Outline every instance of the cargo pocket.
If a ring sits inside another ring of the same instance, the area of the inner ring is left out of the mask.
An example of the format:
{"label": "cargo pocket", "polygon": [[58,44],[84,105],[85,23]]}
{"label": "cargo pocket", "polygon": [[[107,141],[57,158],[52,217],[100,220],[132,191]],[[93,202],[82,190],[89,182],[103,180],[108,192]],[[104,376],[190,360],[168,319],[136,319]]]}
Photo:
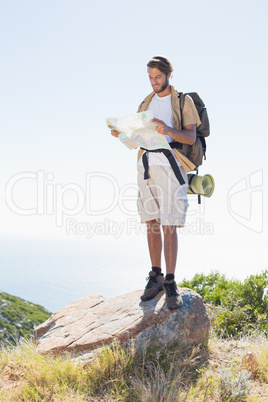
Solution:
{"label": "cargo pocket", "polygon": [[176,216],[176,225],[179,227],[183,227],[185,223],[187,212],[189,206],[188,199],[186,198],[181,198],[177,199],[174,199],[175,212]]}
{"label": "cargo pocket", "polygon": [[138,193],[137,204],[137,208],[139,215],[141,215],[142,207],[142,203],[140,195],[140,190]]}

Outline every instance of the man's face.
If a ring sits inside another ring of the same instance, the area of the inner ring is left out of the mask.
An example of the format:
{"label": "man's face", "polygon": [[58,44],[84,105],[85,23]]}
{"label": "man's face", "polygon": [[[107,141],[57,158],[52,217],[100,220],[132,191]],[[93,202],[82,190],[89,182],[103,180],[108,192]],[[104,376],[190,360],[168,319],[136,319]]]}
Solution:
{"label": "man's face", "polygon": [[168,76],[156,68],[149,68],[148,71],[149,79],[153,89],[155,93],[160,93],[164,91],[167,87],[169,84],[169,79],[170,73]]}

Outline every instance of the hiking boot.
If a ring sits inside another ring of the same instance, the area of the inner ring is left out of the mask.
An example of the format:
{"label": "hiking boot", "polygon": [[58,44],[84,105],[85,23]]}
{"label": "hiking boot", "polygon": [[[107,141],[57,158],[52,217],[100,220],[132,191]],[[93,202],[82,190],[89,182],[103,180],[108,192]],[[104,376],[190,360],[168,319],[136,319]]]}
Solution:
{"label": "hiking boot", "polygon": [[183,302],[181,297],[177,291],[177,286],[174,280],[170,280],[170,281],[165,280],[164,283],[164,285],[166,293],[166,302],[167,306],[170,310],[174,310],[177,309],[182,306]]}
{"label": "hiking boot", "polygon": [[164,277],[161,273],[161,275],[157,275],[155,271],[150,271],[149,273],[148,282],[144,291],[143,295],[140,297],[142,301],[147,301],[153,299],[163,288]]}

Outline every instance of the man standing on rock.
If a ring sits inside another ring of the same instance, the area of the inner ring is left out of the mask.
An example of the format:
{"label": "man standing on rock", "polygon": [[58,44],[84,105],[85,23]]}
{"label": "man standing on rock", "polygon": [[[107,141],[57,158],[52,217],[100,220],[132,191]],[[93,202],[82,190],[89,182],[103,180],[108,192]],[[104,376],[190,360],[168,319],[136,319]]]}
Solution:
{"label": "man standing on rock", "polygon": [[[153,92],[146,97],[139,107],[138,112],[153,110],[153,121],[156,125],[156,131],[165,136],[172,149],[171,151],[160,149],[152,151],[140,149],[138,156],[138,185],[139,189],[138,208],[142,223],[147,223],[147,238],[152,267],[144,293],[141,297],[141,301],[148,301],[155,297],[161,290],[165,288],[167,307],[172,310],[179,308],[182,303],[182,298],[178,293],[174,275],[176,266],[178,245],[176,228],[184,226],[188,206],[187,193],[188,182],[186,172],[182,165],[183,161],[178,150],[182,148],[182,144],[192,145],[196,139],[196,129],[201,123],[196,109],[192,100],[188,95],[185,99],[181,119],[180,100],[179,95],[169,83],[173,68],[169,60],[162,56],[155,56],[147,63],[147,71]],[[164,277],[161,269],[162,237],[161,228],[163,232],[163,244],[166,267],[166,276]],[[112,129],[111,133],[114,137],[118,137],[120,133]]]}

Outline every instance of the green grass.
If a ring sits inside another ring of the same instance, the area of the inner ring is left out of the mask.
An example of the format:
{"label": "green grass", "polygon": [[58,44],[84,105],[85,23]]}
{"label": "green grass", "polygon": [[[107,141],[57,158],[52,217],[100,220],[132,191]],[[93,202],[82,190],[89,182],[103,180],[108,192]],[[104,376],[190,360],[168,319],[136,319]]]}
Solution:
{"label": "green grass", "polygon": [[[190,287],[201,294],[205,302],[212,326],[208,344],[185,348],[178,344],[174,344],[159,348],[152,344],[140,354],[135,353],[133,345],[122,347],[118,344],[103,348],[87,363],[69,356],[41,355],[32,340],[25,340],[14,345],[6,342],[0,353],[0,400],[4,402],[25,401],[109,401],[174,402],[178,401],[199,402],[239,401],[262,402],[268,399],[268,352],[267,323],[268,300],[267,295],[268,271],[259,275],[251,276],[244,281],[227,280],[225,276],[215,273],[206,276],[197,274],[191,281],[184,281],[180,286]],[[12,327],[20,320],[21,325],[23,320],[19,314],[20,307],[27,321],[31,316],[31,323],[39,323],[45,320],[49,314],[39,306],[35,306],[16,298],[13,310],[6,318]],[[9,303],[8,295],[1,293],[1,300],[4,307]],[[34,308],[29,314],[28,307]],[[29,335],[31,329],[26,327]]]}
{"label": "green grass", "polygon": [[[19,345],[2,349],[0,356],[0,401],[132,401],[155,402],[194,401],[263,401],[264,395],[268,396],[268,340],[261,335],[257,337],[248,337],[235,340],[212,337],[207,348],[201,346],[187,349],[175,344],[160,349],[151,346],[141,354],[136,355],[133,346],[123,348],[116,344],[105,348],[86,364],[76,359],[72,359],[68,356],[41,355],[32,341],[25,341]],[[256,364],[251,366],[250,361],[245,364],[244,357],[249,353],[254,356]]]}

